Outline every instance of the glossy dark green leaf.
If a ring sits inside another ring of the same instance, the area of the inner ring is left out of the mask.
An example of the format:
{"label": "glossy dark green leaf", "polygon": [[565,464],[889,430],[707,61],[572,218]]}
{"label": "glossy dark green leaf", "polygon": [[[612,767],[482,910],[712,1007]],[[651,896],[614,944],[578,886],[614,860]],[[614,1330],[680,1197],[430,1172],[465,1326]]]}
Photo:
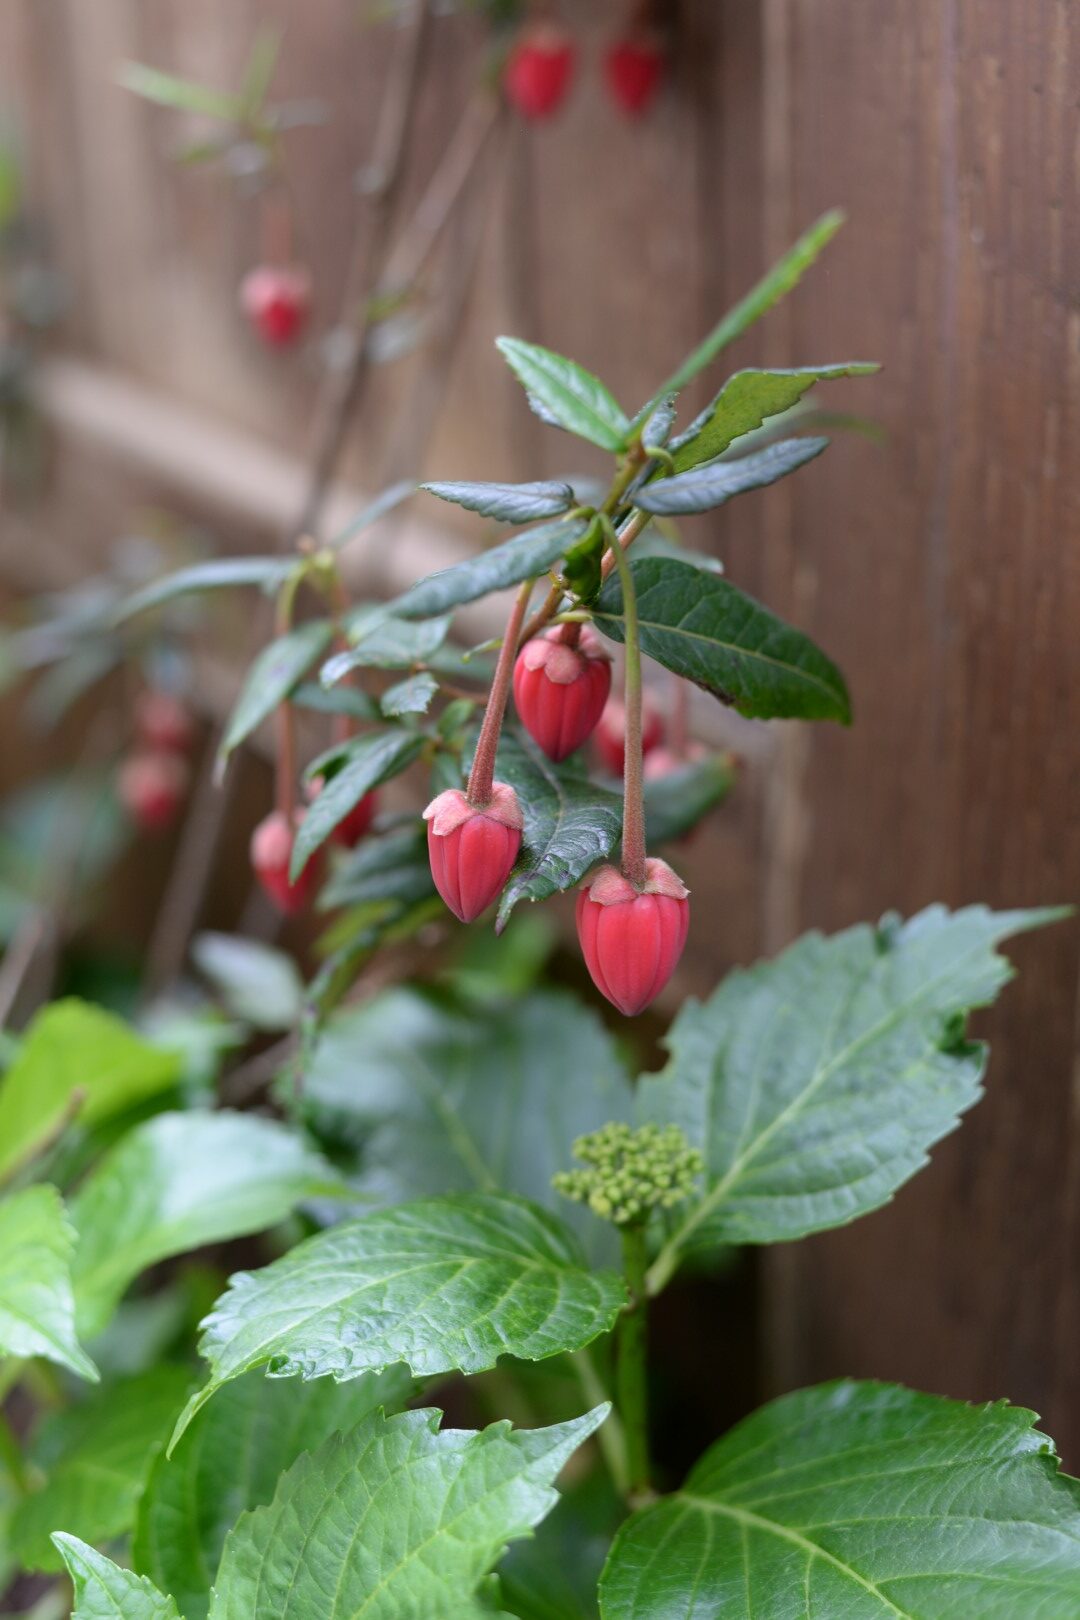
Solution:
{"label": "glossy dark green leaf", "polygon": [[187,567],[151,583],[128,598],[115,610],[110,622],[114,625],[121,624],[143,612],[162,605],[183,595],[256,584],[268,593],[279,587],[296,566],[296,557],[262,556],[217,559]]}
{"label": "glossy dark green leaf", "polygon": [[450,626],[449,616],[428,619],[422,623],[411,623],[382,606],[361,608],[351,615],[348,622],[349,648],[329,659],[323,667],[319,678],[325,686],[333,685],[355,668],[399,669],[426,662],[443,645]]}
{"label": "glossy dark green leaf", "polygon": [[420,487],[439,498],[498,521],[513,524],[525,524],[556,516],[570,509],[575,503],[574,491],[569,484],[555,481],[543,481],[515,484],[452,482],[426,482]]}
{"label": "glossy dark green leaf", "polygon": [[0,1200],[0,1355],[22,1358],[42,1356],[89,1380],[97,1380],[97,1369],[76,1340],[74,1299],[70,1268],[76,1234],[66,1215],[58,1191],[50,1185],[27,1187]]}
{"label": "glossy dark green leaf", "polygon": [[706,758],[686,762],[663,776],[646,778],[645,785],[646,838],[649,849],[681,838],[696,826],[703,817],[727,796],[736,779],[733,761],[729,755],[711,755]]}
{"label": "glossy dark green leaf", "polygon": [[330,643],[333,633],[330,621],[316,620],[301,625],[266,645],[251,664],[239,696],[228,720],[219,750],[217,763],[219,771],[223,768],[231,752],[274,712],[281,702],[286,699]]}
{"label": "glossy dark green leaf", "polygon": [[688,471],[650,484],[636,494],[634,503],[643,510],[663,515],[684,515],[717,508],[735,495],[770,485],[820,455],[830,442],[825,437],[807,437],[781,441],[753,454],[736,460],[707,462]]}
{"label": "glossy dark green leaf", "polygon": [[602,1406],[580,1418],[547,1428],[514,1430],[504,1421],[479,1432],[439,1430],[440,1412],[429,1410],[372,1416],[346,1436],[335,1436],[297,1462],[282,1480],[272,1503],[244,1516],[226,1541],[211,1609],[211,1620],[252,1620],[252,1616],[293,1614],[320,1620],[407,1620],[480,1620],[491,1612],[477,1592],[507,1543],[524,1535],[558,1502],[554,1481],[571,1455],[602,1423],[608,1410]]}
{"label": "glossy dark green leaf", "polygon": [[235,121],[243,113],[242,99],[235,94],[219,91],[200,83],[176,76],[134,61],[125,61],[118,66],[116,77],[121,86],[158,105],[176,110],[228,121]]}
{"label": "glossy dark green leaf", "polygon": [[876,363],[847,362],[841,364],[785,370],[745,370],[732,375],[708,407],[672,445],[676,471],[682,472],[718,457],[738,438],[757,429],[769,418],[791,409],[815,383],[871,374],[880,369]]}
{"label": "glossy dark green leaf", "polygon": [[581,522],[556,521],[526,532],[488,550],[422,579],[393,603],[394,612],[409,617],[440,613],[547,572],[585,533],[586,525]]}
{"label": "glossy dark green leaf", "polygon": [[381,700],[382,714],[388,718],[398,718],[405,715],[426,713],[439,689],[437,679],[428,672],[422,672],[397,683],[386,691]]}
{"label": "glossy dark green leaf", "polygon": [[52,1537],[74,1584],[76,1604],[71,1620],[182,1620],[173,1599],[160,1591],[144,1578],[118,1566],[105,1556],[72,1535],[57,1533]]}
{"label": "glossy dark green leaf", "polygon": [[538,402],[558,425],[608,451],[616,453],[625,448],[630,428],[629,420],[604,384],[596,377],[572,361],[551,351],[515,338],[501,337],[496,340],[497,346],[532,400]]}
{"label": "glossy dark green leaf", "polygon": [[[831,719],[850,723],[850,705],[845,683],[838,669],[811,641],[723,579],[706,574],[684,562],[662,557],[647,557],[630,563],[637,593],[642,651],[750,718]],[[624,639],[621,587],[616,573],[606,583],[593,611],[597,628],[616,642]]]}
{"label": "glossy dark green leaf", "polygon": [[965,1039],[962,1020],[969,1009],[989,1004],[1012,976],[1011,965],[994,950],[1000,939],[1055,919],[1059,912],[1035,911],[994,913],[978,905],[953,913],[934,905],[903,924],[859,925],[829,938],[808,934],[772,961],[729,975],[705,1003],[685,1003],[665,1041],[673,1055],[663,1073],[642,1083],[642,1108],[651,1118],[678,1123],[706,1158],[703,1191],[683,1208],[652,1271],[653,1284],[662,1281],[689,1247],[786,1241],[848,1222],[886,1202],[928,1159],[929,1150],[978,1099],[987,1056],[985,1047]]}
{"label": "glossy dark green leaf", "polygon": [[240,1514],[271,1502],[281,1476],[304,1451],[313,1451],[334,1434],[347,1432],[378,1408],[394,1413],[412,1396],[413,1380],[405,1369],[396,1367],[340,1384],[330,1378],[301,1386],[252,1374],[232,1384],[196,1418],[170,1460],[159,1454],[153,1459],[139,1505],[132,1545],[133,1567],[176,1598],[186,1620],[205,1620],[225,1538]]}
{"label": "glossy dark green leaf", "polygon": [[615,1273],[586,1271],[575,1240],[565,1227],[538,1206],[507,1196],[475,1193],[420,1200],[340,1225],[305,1241],[261,1272],[237,1274],[204,1325],[199,1348],[212,1367],[210,1381],[188,1402],[172,1444],[218,1387],[252,1369],[265,1366],[270,1376],[351,1378],[404,1360],[418,1377],[487,1370],[504,1354],[532,1361],[581,1347],[610,1329],[625,1299],[624,1285]]}
{"label": "glossy dark green leaf", "polygon": [[1063,1475],[1052,1441],[1034,1428],[1036,1414],[1000,1402],[977,1407],[884,1384],[843,1381],[789,1394],[757,1411],[706,1452],[679,1491],[634,1515],[617,1534],[600,1584],[602,1620],[807,1620],[1040,1620],[1071,1620],[1080,1610],[1080,1482]]}
{"label": "glossy dark green leaf", "polygon": [[306,812],[298,830],[292,857],[292,872],[294,877],[300,873],[310,857],[326,840],[341,821],[371,790],[405,770],[419,755],[424,745],[424,737],[401,727],[380,732],[370,733],[350,741],[340,769],[328,778]]}

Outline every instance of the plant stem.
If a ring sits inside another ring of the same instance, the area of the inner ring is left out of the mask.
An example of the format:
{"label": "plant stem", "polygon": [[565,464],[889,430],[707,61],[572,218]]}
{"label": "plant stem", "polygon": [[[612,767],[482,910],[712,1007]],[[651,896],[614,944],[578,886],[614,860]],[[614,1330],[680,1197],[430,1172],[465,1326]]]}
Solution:
{"label": "plant stem", "polygon": [[532,591],[533,581],[527,579],[520,588],[510,615],[500,651],[475,752],[467,789],[467,799],[471,806],[482,809],[490,802],[496,757],[503,719],[509,695],[520,630]]}
{"label": "plant stem", "polygon": [[[277,743],[275,769],[276,803],[279,812],[284,815],[291,828],[294,818],[294,796],[296,772],[295,726],[292,706],[286,698],[278,706],[276,713]],[[278,598],[276,614],[276,633],[279,637],[287,634],[291,627],[292,613],[298,582],[297,576],[293,574],[283,584]]]}
{"label": "plant stem", "polygon": [[628,1476],[628,1496],[632,1502],[648,1496],[651,1490],[648,1435],[646,1315],[645,1277],[647,1258],[645,1225],[636,1224],[621,1228],[624,1268],[630,1299],[618,1322],[616,1352],[616,1401],[625,1430]]}
{"label": "plant stem", "polygon": [[567,621],[560,629],[558,639],[561,643],[575,649],[580,641],[582,626],[582,621]]}
{"label": "plant stem", "polygon": [[636,595],[631,569],[623,547],[616,536],[612,549],[622,588],[625,629],[625,745],[622,873],[636,888],[642,888],[646,878],[646,855],[643,780],[641,655]]}

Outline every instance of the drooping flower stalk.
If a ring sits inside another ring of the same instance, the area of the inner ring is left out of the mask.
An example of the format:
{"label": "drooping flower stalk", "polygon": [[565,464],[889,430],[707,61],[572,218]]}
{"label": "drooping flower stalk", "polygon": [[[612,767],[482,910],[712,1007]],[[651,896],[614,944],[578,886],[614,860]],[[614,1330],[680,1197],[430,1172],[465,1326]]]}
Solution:
{"label": "drooping flower stalk", "polygon": [[482,810],[491,802],[495,763],[502,726],[511,685],[519,635],[532,590],[532,580],[527,580],[520,588],[510,615],[493,678],[486,709],[475,751],[466,793],[468,804]]}

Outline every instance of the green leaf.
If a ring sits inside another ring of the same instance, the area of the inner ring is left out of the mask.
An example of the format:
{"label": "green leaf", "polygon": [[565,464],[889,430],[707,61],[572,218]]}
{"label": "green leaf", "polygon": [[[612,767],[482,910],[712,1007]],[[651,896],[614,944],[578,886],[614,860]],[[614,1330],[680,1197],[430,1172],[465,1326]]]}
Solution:
{"label": "green leaf", "polygon": [[543,481],[514,484],[455,482],[426,482],[419,487],[441,499],[498,521],[513,524],[524,524],[559,515],[575,505],[575,494],[570,484],[554,481]]}
{"label": "green leaf", "polygon": [[0,1084],[0,1176],[30,1159],[48,1144],[67,1116],[76,1112],[81,1125],[92,1125],[175,1086],[180,1072],[180,1058],[143,1041],[118,1018],[98,1007],[70,998],[47,1005],[33,1020],[15,1058]]}
{"label": "green leaf", "polygon": [[426,713],[439,689],[438,682],[434,676],[427,672],[422,672],[397,683],[386,691],[381,700],[382,714],[388,718],[398,718],[404,715]]}
{"label": "green leaf", "polygon": [[630,427],[629,419],[602,382],[574,362],[548,350],[511,337],[499,337],[496,345],[526,390],[531,402],[539,404],[558,425],[609,452],[617,453],[626,448]]}
{"label": "green leaf", "polygon": [[824,436],[782,440],[763,450],[736,460],[707,462],[684,473],[650,484],[635,495],[634,503],[644,511],[665,515],[682,515],[714,509],[735,495],[770,485],[820,455],[830,442]]}
{"label": "green leaf", "polygon": [[355,668],[370,667],[388,669],[408,668],[427,661],[442,645],[449,630],[450,616],[429,619],[419,624],[410,623],[381,606],[368,606],[353,612],[348,621],[348,634],[353,646],[328,660],[322,669],[320,678],[324,686],[331,686]]}
{"label": "green leaf", "polygon": [[150,1582],[128,1570],[121,1568],[74,1536],[56,1532],[52,1537],[74,1583],[76,1604],[71,1620],[182,1620],[173,1599],[160,1592]]}
{"label": "green leaf", "polygon": [[394,611],[406,617],[440,613],[547,572],[586,532],[585,522],[557,521],[513,537],[499,545],[420,580],[394,602]]}
{"label": "green leaf", "polygon": [[245,70],[240,99],[245,116],[250,119],[256,117],[262,109],[278,61],[282,39],[282,30],[264,25],[258,29]]}
{"label": "green leaf", "polygon": [[74,1301],[70,1268],[75,1236],[56,1188],[44,1185],[29,1187],[0,1201],[0,1353],[20,1358],[43,1356],[89,1380],[97,1380],[97,1370],[76,1341]]}
{"label": "green leaf", "polygon": [[256,584],[269,593],[279,587],[296,566],[296,559],[290,556],[261,557],[260,556],[218,559],[189,566],[153,582],[135,593],[115,609],[110,620],[111,625],[117,626],[144,612],[187,594]]}
{"label": "green leaf", "polygon": [[227,121],[236,121],[243,113],[241,98],[231,93],[218,91],[196,82],[166,73],[141,63],[126,61],[120,64],[115,77],[121,86],[160,106]]}
{"label": "green leaf", "polygon": [[794,287],[844,222],[846,216],[839,210],[831,210],[820,217],[813,225],[732,310],[726,314],[703,341],[683,362],[657,392],[657,398],[680,390],[709,365],[724,348],[734,341]]}
{"label": "green leaf", "polygon": [[158,1366],[150,1371],[100,1387],[81,1404],[46,1421],[36,1438],[31,1457],[46,1467],[47,1477],[43,1487],[23,1498],[13,1516],[11,1528],[17,1556],[28,1569],[54,1571],[63,1569],[62,1559],[50,1540],[51,1532],[65,1526],[90,1544],[101,1544],[126,1534],[134,1523],[136,1505],[156,1453],[164,1444],[191,1383],[190,1370],[177,1366]]}
{"label": "green leaf", "polygon": [[738,438],[759,428],[766,419],[791,409],[816,382],[872,374],[881,368],[874,362],[847,362],[841,364],[785,370],[744,370],[730,377],[713,401],[684,434],[672,442],[676,471],[681,472],[718,457]]}
{"label": "green leaf", "polygon": [[[811,641],[723,579],[705,573],[684,562],[662,557],[633,560],[631,566],[637,594],[642,651],[750,718],[832,719],[850,723],[850,704],[844,679],[837,668]],[[606,583],[593,612],[597,628],[616,642],[624,641],[621,585],[615,573]]]}
{"label": "green leaf", "polygon": [[556,766],[526,734],[506,729],[500,742],[496,768],[497,778],[515,788],[525,817],[521,852],[500,901],[496,927],[504,928],[515,905],[523,900],[542,901],[573,886],[596,864],[606,858],[622,834],[622,796],[592,783],[573,761]]}
{"label": "green leaf", "polygon": [[661,777],[648,778],[645,782],[646,841],[649,848],[677,840],[693,829],[708,812],[726,797],[734,783],[736,772],[730,755],[713,755],[700,760],[690,761]]}
{"label": "green leaf", "polygon": [[443,1191],[508,1190],[550,1207],[593,1240],[600,1228],[593,1216],[553,1194],[550,1176],[567,1165],[570,1141],[608,1122],[631,1117],[632,1094],[613,1042],[593,1012],[564,992],[540,991],[479,1008],[411,986],[400,986],[332,1018],[318,1041],[304,1075],[300,1106],[317,1129],[360,1143],[358,1187],[379,1200],[393,1203]]}
{"label": "green leaf", "polygon": [[543,1522],[534,1537],[515,1544],[498,1566],[502,1605],[519,1620],[597,1620],[597,1585],[614,1534],[627,1513],[602,1470],[595,1470],[585,1478],[568,1485],[557,1506]]}
{"label": "green leaf", "polygon": [[927,1161],[929,1148],[956,1127],[959,1115],[977,1101],[987,1056],[985,1047],[965,1040],[960,1023],[969,1009],[990,1004],[1013,973],[1010,964],[993,949],[1003,937],[1052,921],[1059,913],[1035,910],[993,914],[981,905],[951,912],[934,905],[904,924],[858,925],[829,938],[808,934],[772,961],[730,975],[704,1004],[686,1002],[665,1040],[673,1056],[664,1072],[643,1082],[642,1107],[651,1118],[678,1123],[706,1158],[704,1195],[683,1209],[652,1276],[663,1276],[681,1251],[693,1247],[783,1241],[848,1222],[882,1204]]}
{"label": "green leaf", "polygon": [[425,739],[418,733],[399,728],[364,735],[350,742],[342,767],[326,781],[305,814],[294,843],[291,871],[294,878],[301,872],[312,854],[324,843],[341,821],[368,792],[406,769],[420,755]]}
{"label": "green leaf", "polygon": [[633,1516],[617,1534],[600,1584],[602,1620],[802,1620],[811,1615],[837,1620],[1022,1620],[1072,1620],[1080,1610],[1080,1483],[1061,1474],[1053,1443],[1034,1428],[1035,1414],[1000,1402],[977,1407],[884,1384],[843,1381],[784,1396],[752,1415],[704,1454],[680,1491]]}
{"label": "green leaf", "polygon": [[342,906],[392,904],[402,909],[435,893],[430,867],[425,825],[412,816],[407,824],[382,834],[370,834],[352,851],[336,870],[320,896],[320,906],[329,909]]}
{"label": "green leaf", "polygon": [[134,1568],[176,1597],[186,1620],[205,1620],[225,1538],[241,1513],[271,1502],[280,1477],[304,1451],[313,1451],[335,1433],[348,1431],[378,1408],[397,1411],[412,1394],[413,1381],[405,1369],[396,1367],[342,1384],[329,1379],[301,1386],[252,1374],[229,1386],[193,1423],[170,1461],[160,1454],[153,1461],[139,1506],[132,1546]]}
{"label": "green leaf", "polygon": [[101,1328],[128,1285],[141,1271],[174,1254],[264,1229],[283,1219],[300,1200],[340,1191],[340,1182],[328,1166],[294,1131],[275,1121],[244,1113],[162,1114],[133,1128],[96,1166],[74,1197],[70,1212],[80,1240],[73,1268],[79,1320],[89,1334]]}
{"label": "green leaf", "polygon": [[559,1500],[552,1484],[569,1457],[602,1423],[609,1408],[602,1406],[573,1421],[535,1430],[512,1430],[506,1421],[477,1432],[438,1429],[440,1413],[426,1409],[385,1418],[375,1413],[349,1435],[332,1437],[316,1453],[303,1456],[282,1480],[271,1505],[244,1516],[226,1542],[211,1612],[212,1620],[250,1620],[253,1615],[289,1613],[338,1620],[362,1614],[366,1620],[476,1620],[489,1611],[480,1604],[476,1590],[509,1541],[523,1537]]}
{"label": "green leaf", "polygon": [[330,643],[333,633],[330,621],[316,620],[300,625],[266,645],[252,662],[226,727],[218,753],[217,770],[222,770],[231,752],[253,732],[285,700]]}
{"label": "green leaf", "polygon": [[293,958],[286,953],[253,939],[207,931],[196,936],[191,948],[192,959],[200,972],[211,984],[231,1016],[261,1031],[277,1032],[291,1029],[298,1023],[303,1007],[304,985]]}
{"label": "green leaf", "polygon": [[376,699],[353,684],[327,689],[314,683],[305,683],[296,688],[292,696],[293,705],[317,712],[336,715],[341,714],[363,721],[377,721],[382,717],[382,711]]}
{"label": "green leaf", "polygon": [[330,550],[340,550],[360,533],[373,526],[391,511],[416,492],[418,485],[412,480],[404,480],[390,486],[358,512],[350,521],[328,544]]}
{"label": "green leaf", "polygon": [[667,443],[677,415],[677,395],[669,394],[650,403],[649,412],[641,429],[641,440],[646,449],[664,447]]}
{"label": "green leaf", "polygon": [[609,1272],[588,1272],[571,1234],[547,1212],[522,1200],[493,1194],[463,1194],[423,1200],[345,1223],[305,1241],[261,1272],[237,1274],[204,1325],[199,1349],[211,1365],[211,1381],[193,1397],[176,1427],[173,1446],[202,1405],[226,1382],[255,1367],[267,1366],[269,1376],[348,1379],[404,1360],[417,1377],[486,1370],[504,1353],[532,1361],[583,1346],[611,1327],[626,1297],[621,1279]]}

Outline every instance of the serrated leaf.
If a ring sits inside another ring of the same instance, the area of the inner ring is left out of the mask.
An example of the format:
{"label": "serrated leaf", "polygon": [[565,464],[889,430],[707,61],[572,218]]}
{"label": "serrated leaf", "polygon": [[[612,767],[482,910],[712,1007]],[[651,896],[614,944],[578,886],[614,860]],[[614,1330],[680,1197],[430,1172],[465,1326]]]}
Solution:
{"label": "serrated leaf", "polygon": [[160,1366],[144,1373],[100,1387],[79,1405],[46,1420],[31,1449],[32,1459],[40,1463],[45,1455],[46,1478],[43,1487],[22,1498],[12,1518],[11,1531],[17,1556],[28,1569],[58,1571],[64,1566],[50,1534],[65,1526],[91,1545],[111,1541],[129,1532],[134,1522],[136,1504],[156,1452],[163,1446],[191,1384],[190,1370],[177,1366]]}
{"label": "serrated leaf", "polygon": [[706,814],[726,797],[736,778],[731,756],[712,755],[704,759],[689,761],[661,777],[647,777],[644,786],[647,847],[651,848],[679,839],[695,827]]}
{"label": "serrated leaf", "polygon": [[394,612],[406,617],[440,613],[547,572],[586,532],[585,522],[557,521],[513,537],[499,545],[420,580],[393,603]]}
{"label": "serrated leaf", "polygon": [[500,522],[523,524],[558,515],[570,509],[575,503],[575,493],[569,484],[555,481],[541,481],[513,484],[442,481],[424,483],[419,487],[441,499]]}
{"label": "serrated leaf", "polygon": [[435,893],[427,850],[426,828],[415,816],[405,827],[396,827],[385,833],[367,835],[337,869],[320,895],[320,906],[329,909],[334,907],[391,903],[404,908]]}
{"label": "serrated leaf", "polygon": [[327,779],[306,812],[298,830],[293,849],[291,871],[294,879],[303,869],[311,855],[324,843],[345,816],[371,790],[405,770],[420,755],[425,739],[418,733],[400,728],[368,734],[350,742],[341,768]]}
{"label": "serrated leaf", "polygon": [[672,443],[676,471],[681,472],[718,457],[738,438],[759,428],[769,418],[791,409],[815,383],[872,374],[881,368],[874,362],[846,362],[841,364],[784,370],[743,370],[729,378],[713,401],[688,429]]}
{"label": "serrated leaf", "polygon": [[145,1042],[118,1018],[98,1007],[70,998],[50,1004],[35,1017],[0,1085],[0,1176],[29,1159],[49,1142],[67,1115],[76,1112],[81,1125],[96,1125],[114,1114],[172,1088],[180,1076],[179,1056]]}
{"label": "serrated leaf", "polygon": [[52,1538],[68,1570],[75,1588],[76,1606],[71,1620],[181,1620],[175,1602],[143,1578],[126,1569],[121,1568],[73,1535],[57,1533]]}
{"label": "serrated leaf", "polygon": [[500,742],[496,767],[496,778],[515,788],[525,817],[521,852],[498,905],[497,928],[504,927],[515,905],[523,900],[542,901],[573,886],[596,864],[605,859],[622,834],[622,796],[591,782],[573,761],[556,766],[526,734],[507,729]]}
{"label": "serrated leaf", "polygon": [[349,1431],[377,1408],[396,1412],[410,1397],[414,1383],[405,1369],[398,1367],[340,1384],[328,1379],[300,1386],[251,1374],[226,1388],[195,1420],[170,1461],[160,1453],[154,1458],[139,1505],[132,1545],[133,1567],[176,1598],[187,1620],[205,1620],[225,1538],[241,1513],[271,1502],[281,1476],[303,1452],[315,1450],[333,1434]]}
{"label": "serrated leaf", "polygon": [[1052,1442],[1034,1428],[1035,1414],[1000,1402],[979,1408],[885,1384],[844,1381],[786,1395],[752,1415],[704,1454],[680,1491],[632,1517],[617,1534],[600,1584],[602,1620],[796,1620],[812,1615],[837,1620],[961,1620],[1071,1620],[1080,1610],[1080,1483],[1062,1474]]}
{"label": "serrated leaf", "polygon": [[303,1114],[334,1141],[344,1137],[359,1145],[356,1184],[364,1192],[389,1204],[443,1191],[509,1190],[552,1208],[590,1240],[596,1238],[600,1223],[551,1191],[551,1176],[568,1165],[570,1141],[609,1122],[631,1117],[632,1094],[614,1043],[594,1014],[565,992],[541,991],[480,1008],[415,987],[400,986],[360,1006],[346,1008],[328,1023],[305,1069],[301,1098]]}
{"label": "serrated leaf", "polygon": [[[647,557],[631,562],[638,603],[641,646],[645,654],[752,718],[833,719],[850,723],[850,704],[844,679],[837,668],[809,639],[723,579],[705,573],[684,562],[664,557]],[[623,642],[622,590],[616,573],[608,579],[593,610],[596,627],[616,642]]]}
{"label": "serrated leaf", "polygon": [[331,686],[354,669],[366,667],[389,669],[408,668],[413,665],[426,662],[442,646],[450,627],[450,616],[426,619],[423,623],[412,623],[383,607],[369,607],[355,611],[348,620],[349,649],[333,656],[322,668],[320,678],[324,686]]}
{"label": "serrated leaf", "polygon": [[211,983],[229,1014],[256,1029],[273,1032],[291,1029],[298,1023],[303,1005],[304,985],[293,958],[286,953],[256,940],[206,930],[196,936],[191,946],[191,956],[200,973]]}
{"label": "serrated leaf", "polygon": [[270,1376],[351,1378],[404,1360],[417,1377],[488,1370],[503,1353],[531,1361],[583,1346],[611,1327],[625,1299],[624,1285],[614,1273],[585,1271],[575,1239],[552,1215],[522,1200],[494,1194],[465,1194],[417,1201],[337,1226],[306,1241],[260,1272],[236,1274],[204,1325],[199,1349],[211,1365],[211,1381],[191,1399],[177,1426],[172,1444],[218,1387],[252,1368],[266,1366]]}
{"label": "serrated leaf", "polygon": [[821,454],[830,442],[825,437],[806,437],[781,441],[753,454],[736,460],[707,462],[686,472],[649,484],[634,496],[635,504],[643,510],[661,515],[682,515],[706,511],[718,507],[737,494],[771,485]]}
{"label": "serrated leaf", "polygon": [[19,1358],[42,1356],[92,1381],[98,1378],[97,1369],[79,1345],[75,1333],[75,1312],[70,1267],[76,1237],[54,1186],[31,1186],[0,1201],[0,1353]]}
{"label": "serrated leaf", "polygon": [[227,121],[235,121],[242,115],[243,109],[241,98],[231,93],[218,91],[193,81],[173,75],[134,61],[120,63],[116,76],[118,83],[130,91],[161,106]]}
{"label": "serrated leaf", "polygon": [[144,612],[187,594],[256,584],[268,593],[280,586],[296,566],[295,557],[263,556],[218,559],[186,567],[149,584],[121,603],[111,616],[110,623],[115,627]]}
{"label": "serrated leaf", "polygon": [[499,1565],[500,1602],[516,1620],[597,1620],[597,1584],[613,1537],[627,1511],[602,1470],[595,1470],[583,1479],[569,1483],[560,1496],[560,1501],[531,1538],[515,1544]]}
{"label": "serrated leaf", "polygon": [[963,1040],[956,1025],[970,1009],[989,1004],[1012,975],[1011,965],[993,947],[1010,934],[1040,926],[1060,914],[1047,911],[992,912],[978,905],[953,913],[934,905],[902,925],[856,926],[829,938],[810,933],[772,961],[730,975],[704,1004],[686,1003],[665,1040],[673,1056],[664,1072],[643,1082],[642,1109],[652,1118],[678,1123],[705,1157],[704,1194],[685,1206],[654,1269],[653,1279],[666,1275],[682,1251],[693,1247],[783,1241],[847,1222],[881,1205],[928,1160],[928,1149],[956,1126],[960,1114],[978,1100],[987,1049]]}
{"label": "serrated leaf", "polygon": [[426,713],[439,689],[438,682],[434,676],[427,672],[421,672],[395,684],[385,692],[381,700],[382,714],[388,718],[398,718],[405,715]]}
{"label": "serrated leaf", "polygon": [[73,1268],[79,1322],[89,1334],[101,1328],[128,1285],[140,1272],[171,1255],[264,1229],[283,1219],[299,1201],[340,1190],[340,1182],[323,1159],[289,1128],[268,1118],[222,1111],[214,1113],[162,1114],[133,1128],[102,1158],[75,1195],[70,1212],[80,1240]]}
{"label": "serrated leaf", "polygon": [[330,643],[333,632],[329,620],[314,620],[297,627],[266,645],[252,662],[235,705],[229,717],[218,753],[218,769],[222,769],[231,752],[271,715],[281,702],[286,699]]}
{"label": "serrated leaf", "polygon": [[533,401],[537,401],[558,425],[612,453],[617,453],[626,448],[630,427],[629,420],[604,384],[596,377],[574,362],[547,349],[510,337],[499,337],[495,343]]}
{"label": "serrated leaf", "polygon": [[602,1406],[580,1418],[544,1429],[514,1430],[504,1421],[479,1432],[439,1430],[440,1412],[427,1410],[369,1418],[349,1435],[332,1437],[315,1454],[302,1457],[283,1479],[271,1505],[244,1516],[226,1542],[211,1609],[212,1620],[249,1620],[253,1614],[294,1612],[334,1620],[362,1614],[366,1620],[477,1620],[489,1610],[481,1605],[476,1591],[508,1542],[525,1535],[559,1500],[552,1484],[569,1457],[604,1420],[608,1409]]}

